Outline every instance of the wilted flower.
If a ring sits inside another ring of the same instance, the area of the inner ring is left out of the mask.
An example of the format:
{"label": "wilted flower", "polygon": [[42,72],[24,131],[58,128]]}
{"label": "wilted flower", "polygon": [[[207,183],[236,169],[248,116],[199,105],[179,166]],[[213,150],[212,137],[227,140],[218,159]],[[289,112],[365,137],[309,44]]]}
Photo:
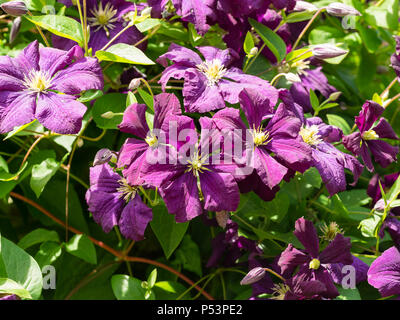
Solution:
{"label": "wilted flower", "polygon": [[35,41],[29,45],[15,58],[4,56],[0,57],[0,133],[10,132],[15,127],[29,123],[36,119],[44,126],[54,132],[64,134],[73,134],[78,133],[81,127],[83,116],[87,109],[85,105],[78,101],[76,95],[85,90],[103,88],[103,74],[97,59],[83,56],[82,48],[75,46],[68,51],[64,51],[52,48],[39,48],[39,43]]}

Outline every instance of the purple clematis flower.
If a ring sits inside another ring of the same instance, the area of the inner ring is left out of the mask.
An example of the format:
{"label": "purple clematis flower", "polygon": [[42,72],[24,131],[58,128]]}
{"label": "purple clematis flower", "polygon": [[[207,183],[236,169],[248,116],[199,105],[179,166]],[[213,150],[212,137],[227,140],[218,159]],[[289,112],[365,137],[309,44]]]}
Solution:
{"label": "purple clematis flower", "polygon": [[[355,277],[355,283],[357,284],[363,281],[367,281],[367,274],[369,267],[367,264],[358,258],[354,256],[353,257],[353,261],[352,265],[355,269],[356,272]],[[326,266],[327,270],[331,273],[332,278],[336,284],[341,284],[343,277],[347,274],[342,272],[345,265],[342,263],[336,263],[334,264],[329,264]]]}
{"label": "purple clematis flower", "polygon": [[[270,85],[268,81],[263,80],[255,76],[244,74],[240,69],[230,66],[233,60],[239,56],[231,49],[222,50],[209,46],[197,48],[205,58],[204,62],[198,54],[193,51],[175,44],[171,44],[169,51],[156,60],[166,68],[160,80],[164,91],[169,78],[184,79],[183,95],[185,108],[187,112],[196,112],[203,113],[213,110],[220,109],[225,107],[225,101],[231,104],[236,104],[239,100],[239,94],[243,88],[254,88],[268,96],[272,107],[276,104],[278,96],[277,90]],[[167,60],[174,62],[171,66],[167,67]]]}
{"label": "purple clematis flower", "polygon": [[353,263],[353,258],[350,252],[351,244],[350,238],[345,238],[342,234],[338,234],[320,254],[319,249],[319,242],[317,233],[312,222],[308,221],[303,218],[296,220],[294,234],[303,245],[306,250],[299,250],[295,248],[290,244],[281,255],[277,264],[281,267],[282,272],[292,271],[299,266],[298,276],[304,274],[304,280],[316,280],[322,282],[326,287],[326,292],[324,292],[323,297],[332,299],[339,295],[334,283],[332,276],[326,267],[326,264],[342,263],[348,265]]}
{"label": "purple clematis flower", "polygon": [[379,290],[380,294],[384,297],[395,295],[400,295],[400,254],[399,250],[395,247],[391,247],[382,253],[371,265],[368,271],[368,283]]}
{"label": "purple clematis flower", "polygon": [[68,51],[64,51],[52,48],[39,48],[39,43],[35,41],[30,44],[15,58],[4,56],[0,57],[0,133],[10,132],[15,127],[30,123],[36,119],[44,126],[54,132],[64,134],[73,134],[78,133],[81,127],[83,116],[87,109],[85,105],[76,100],[76,95],[85,90],[103,88],[103,80],[102,71],[96,59],[83,56],[82,48],[75,46]]}
{"label": "purple clematis flower", "polygon": [[[287,109],[284,104],[280,104],[275,113],[271,114],[274,111],[269,102],[269,98],[252,89],[244,89],[239,96],[241,107],[247,119],[249,126],[248,134],[251,140],[246,146],[246,158],[254,160],[254,172],[259,178],[257,186],[254,190],[258,190],[262,198],[271,198],[276,191],[278,184],[292,171],[296,171],[303,172],[309,168],[311,163],[311,150],[298,136],[301,125],[300,119],[296,117],[294,113]],[[238,112],[236,116],[225,111],[230,109],[225,109],[215,114],[213,118],[223,117],[226,119],[230,118],[231,128],[240,129],[244,132],[248,129],[240,118]],[[262,120],[270,118],[268,124],[264,127]],[[257,182],[257,178],[253,175],[252,182]],[[225,120],[225,127],[228,127],[228,121]],[[262,183],[263,187],[258,184]]]}
{"label": "purple clematis flower", "polygon": [[[380,118],[384,110],[382,106],[375,102],[371,101],[365,102],[359,115],[355,117],[355,122],[360,132],[355,132],[343,138],[343,143],[346,148],[354,154],[361,157],[368,170],[372,172],[374,169],[370,153],[371,152],[376,162],[384,168],[396,160],[397,153],[399,152],[399,148],[379,139],[382,138],[393,139],[398,140],[398,137],[386,119]],[[375,126],[374,123],[378,119],[380,120]]]}
{"label": "purple clematis flower", "polygon": [[0,301],[3,300],[19,300],[19,298],[14,294],[12,295],[8,295],[0,296]]}
{"label": "purple clematis flower", "polygon": [[322,180],[325,184],[328,191],[331,196],[346,189],[345,167],[346,168],[352,171],[354,176],[354,181],[352,185],[356,184],[363,170],[363,167],[356,158],[351,155],[341,152],[330,143],[332,142],[336,142],[341,140],[342,133],[340,129],[331,125],[327,125],[318,117],[304,119],[304,124],[299,133],[303,140],[305,142],[309,145],[312,151],[313,166],[315,166],[321,175]]}
{"label": "purple clematis flower", "polygon": [[[186,222],[203,213],[203,208],[210,211],[235,211],[239,203],[239,191],[236,181],[232,175],[237,167],[235,164],[221,162],[214,164],[210,159],[210,151],[202,148],[202,142],[198,143],[198,136],[192,119],[187,116],[174,116],[167,117],[161,129],[167,133],[167,142],[173,146],[168,153],[168,163],[158,163],[150,158],[142,165],[142,177],[146,183],[159,188],[160,194],[164,200],[169,212],[176,215],[176,222]],[[171,141],[172,131],[180,141]]]}
{"label": "purple clematis flower", "polygon": [[152,210],[143,203],[138,192],[138,186],[131,185],[122,177],[118,174],[114,172],[111,166],[107,164],[90,167],[90,187],[86,193],[86,201],[96,223],[100,224],[106,233],[110,232],[113,227],[118,225],[123,236],[130,239],[137,241],[144,239],[144,233],[148,224],[152,219]]}
{"label": "purple clematis flower", "polygon": [[165,139],[160,136],[157,138],[157,134],[161,134],[161,132],[157,132],[162,126],[166,117],[170,115],[177,115],[181,114],[180,102],[175,95],[167,93],[162,93],[154,97],[154,111],[153,130],[150,130],[146,121],[146,105],[134,103],[125,110],[122,122],[118,127],[123,132],[129,133],[139,138],[128,138],[121,148],[118,159],[117,167],[124,167],[123,174],[129,183],[135,185],[143,184],[143,180],[140,178],[141,168],[147,156],[147,152],[155,152],[155,149],[159,146],[158,138]]}
{"label": "purple clematis flower", "polygon": [[[105,0],[87,0],[87,13],[88,25],[90,28],[90,35],[88,47],[91,48],[93,53],[101,49],[129,23],[129,19],[127,18],[127,14],[135,11],[135,4],[125,0],[115,0],[111,1]],[[124,43],[133,45],[143,38],[143,34],[134,26],[132,26],[118,37],[112,44]],[[74,41],[54,35],[52,37],[53,46],[60,49],[67,50],[71,48],[75,43]],[[142,4],[136,4],[137,11],[139,12],[146,7]],[[64,0],[63,3],[68,6],[72,6],[72,0]],[[142,43],[137,46],[142,50],[146,48],[146,43]]]}

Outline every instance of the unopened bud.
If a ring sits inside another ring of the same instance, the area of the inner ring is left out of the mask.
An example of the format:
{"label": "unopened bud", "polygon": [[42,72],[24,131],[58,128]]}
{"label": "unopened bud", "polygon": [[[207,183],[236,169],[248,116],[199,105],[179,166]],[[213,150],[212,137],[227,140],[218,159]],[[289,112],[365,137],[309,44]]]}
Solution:
{"label": "unopened bud", "polygon": [[259,281],[260,280],[264,277],[266,272],[264,268],[260,267],[256,267],[249,271],[245,277],[241,280],[240,284],[243,285],[247,285],[252,284]]}
{"label": "unopened bud", "polygon": [[320,44],[322,45],[317,45],[314,47],[312,49],[313,56],[319,59],[326,59],[338,57],[344,55],[348,53],[348,51],[337,47],[331,44]]}
{"label": "unopened bud", "polygon": [[335,3],[330,3],[326,8],[326,12],[331,15],[340,17],[349,16],[361,16],[360,12],[354,8],[345,4],[337,2],[333,2]]}
{"label": "unopened bud", "polygon": [[102,114],[101,115],[102,118],[109,119],[113,118],[115,116],[114,112],[110,111],[106,112]]}
{"label": "unopened bud", "polygon": [[20,16],[25,15],[28,11],[28,10],[24,2],[22,1],[10,1],[0,5],[1,9],[8,14],[14,16]]}
{"label": "unopened bud", "polygon": [[83,139],[82,138],[78,138],[77,141],[77,147],[79,148],[83,147],[84,143]]}
{"label": "unopened bud", "polygon": [[257,54],[259,50],[257,47],[253,47],[250,51],[249,54],[250,56],[254,56],[257,55]]}
{"label": "unopened bud", "polygon": [[128,86],[128,90],[132,91],[136,89],[140,86],[141,82],[141,79],[139,78],[134,78],[136,79],[132,79]]}
{"label": "unopened bud", "polygon": [[333,92],[329,97],[329,100],[332,101],[336,101],[340,96],[342,92],[338,91],[337,92]]}
{"label": "unopened bud", "polygon": [[386,206],[385,203],[384,199],[379,199],[381,200],[378,200],[374,206],[374,210],[379,212],[383,212],[384,211]]}
{"label": "unopened bud", "polygon": [[9,44],[13,43],[17,36],[19,32],[21,25],[21,17],[16,17],[13,21],[10,33]]}
{"label": "unopened bud", "polygon": [[285,73],[284,75],[287,81],[288,81],[292,83],[296,83],[301,82],[301,78],[297,74],[289,72],[290,73]]}
{"label": "unopened bud", "polygon": [[221,228],[225,229],[227,222],[229,218],[229,213],[226,211],[218,211],[220,212],[216,212],[216,219],[218,224]]}
{"label": "unopened bud", "polygon": [[295,7],[294,7],[292,11],[295,12],[301,12],[306,11],[313,12],[318,10],[318,9],[314,4],[304,1],[296,1]]}
{"label": "unopened bud", "polygon": [[102,148],[104,149],[100,149],[96,154],[94,158],[93,165],[94,166],[104,164],[109,162],[113,156],[113,152],[110,150],[106,148]]}
{"label": "unopened bud", "polygon": [[147,17],[145,16],[149,17],[151,15],[152,7],[147,7],[141,11],[141,16],[143,17]]}

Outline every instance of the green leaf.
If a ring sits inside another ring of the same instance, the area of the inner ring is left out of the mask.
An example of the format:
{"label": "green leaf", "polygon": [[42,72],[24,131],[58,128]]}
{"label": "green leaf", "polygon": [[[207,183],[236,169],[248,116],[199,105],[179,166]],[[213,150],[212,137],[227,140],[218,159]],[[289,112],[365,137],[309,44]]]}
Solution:
{"label": "green leaf", "polygon": [[0,294],[10,294],[10,295],[14,294],[21,298],[22,299],[32,299],[31,295],[30,295],[29,291],[22,287],[21,285],[14,281],[10,279],[6,278],[0,278]]}
{"label": "green leaf", "polygon": [[301,48],[303,49],[298,49],[290,52],[288,53],[285,60],[291,64],[295,63],[299,61],[304,60],[313,56],[313,55],[312,51],[308,48]]}
{"label": "green leaf", "polygon": [[137,103],[137,100],[134,93],[133,95],[133,92],[129,91],[127,96],[126,103],[126,107],[127,107],[135,103]]}
{"label": "green leaf", "polygon": [[333,114],[328,114],[327,116],[328,122],[329,124],[337,127],[341,129],[345,135],[348,135],[351,131],[351,129],[348,123],[340,116]]}
{"label": "green leaf", "polygon": [[82,25],[77,21],[75,19],[63,16],[48,14],[49,15],[38,16],[34,16],[26,17],[28,20],[42,28],[47,30],[61,37],[66,38],[72,40],[76,42],[82,46],[84,41],[83,40]]}
{"label": "green leaf", "polygon": [[[14,129],[6,134],[3,140],[4,141],[10,138],[15,135],[16,135],[25,129],[26,129],[32,125],[33,124],[38,124],[37,120],[36,119],[31,122],[24,125],[19,126],[15,127],[14,128]],[[31,130],[35,130],[35,131],[37,130],[33,129]]]}
{"label": "green leaf", "polygon": [[52,231],[45,229],[41,228],[37,228],[39,229],[34,230],[27,234],[18,242],[18,246],[25,250],[30,247],[39,243],[45,242],[48,241],[53,241],[59,243],[60,241],[59,237],[56,231]]}
{"label": "green leaf", "polygon": [[135,278],[120,274],[121,275],[116,275],[112,276],[111,280],[111,284],[115,297],[119,300],[145,300],[146,289],[142,288],[141,281]]}
{"label": "green leaf", "polygon": [[42,243],[39,250],[35,255],[35,259],[41,268],[45,267],[44,266],[53,264],[61,255],[62,253],[62,249],[63,245],[52,241],[47,241],[43,243]]}
{"label": "green leaf", "polygon": [[70,240],[66,245],[66,251],[75,256],[89,263],[93,264],[97,264],[97,259],[96,250],[93,243],[92,243],[86,235],[81,234],[77,235],[76,235],[72,238]]}
{"label": "green leaf", "polygon": [[151,94],[150,94],[144,90],[140,88],[137,89],[140,96],[148,107],[152,110],[154,110],[154,100]]}
{"label": "green leaf", "polygon": [[126,106],[126,96],[122,94],[118,93],[108,93],[97,99],[93,106],[92,111],[92,115],[95,122],[98,127],[102,129],[117,129],[117,126],[121,123],[123,116],[118,114],[110,119],[103,118],[102,115],[106,112],[111,111],[115,113],[124,113]]}
{"label": "green leaf", "polygon": [[[161,281],[156,283],[153,289],[158,300],[176,300],[182,293],[186,291],[186,289],[181,283],[170,281]],[[183,297],[186,299],[190,298],[190,293],[188,293]]]}
{"label": "green leaf", "polygon": [[30,183],[31,188],[35,193],[38,199],[44,188],[48,182],[54,175],[60,167],[61,163],[52,158],[49,158],[38,164],[33,165],[32,169],[32,173]]}
{"label": "green leaf", "polygon": [[309,20],[312,18],[315,13],[316,12],[310,11],[303,11],[301,12],[295,12],[291,13],[284,19],[285,21],[285,23],[292,23],[304,21]]}
{"label": "green leaf", "polygon": [[368,51],[368,52],[373,53],[377,51],[381,44],[381,40],[379,39],[377,31],[374,29],[363,26],[362,24],[357,22],[356,25],[356,29],[358,30],[363,43],[364,43],[365,47]]}
{"label": "green leaf", "polygon": [[365,237],[375,237],[378,225],[380,224],[382,216],[382,214],[376,211],[375,211],[372,216],[369,217],[361,221],[359,227],[361,230],[362,235]]}
{"label": "green leaf", "polygon": [[270,29],[269,28],[253,19],[249,18],[249,23],[253,26],[255,30],[260,36],[266,45],[272,52],[279,62],[280,62],[285,58],[286,54],[286,45],[284,41],[274,32]]}
{"label": "green leaf", "polygon": [[142,33],[151,29],[161,24],[159,19],[151,18],[149,18],[139,23],[135,24],[135,27]]}
{"label": "green leaf", "polygon": [[392,30],[392,31],[396,31],[398,27],[399,13],[398,15],[399,7],[399,0],[385,0],[378,6],[371,4],[365,11],[363,16],[368,24],[373,26],[380,27]]}
{"label": "green leaf", "polygon": [[49,7],[54,9],[55,4],[55,0],[24,0],[25,4],[26,4],[28,9],[32,11],[35,11],[42,12],[43,7],[44,8]]}
{"label": "green leaf", "polygon": [[112,46],[105,51],[100,50],[96,51],[96,57],[101,61],[110,61],[114,62],[134,64],[147,65],[151,65],[156,64],[146,56],[141,50],[134,46],[123,43],[119,43]]}
{"label": "green leaf", "polygon": [[386,198],[388,203],[390,203],[395,200],[398,196],[400,192],[400,177],[398,178],[397,178],[395,182],[388,192],[387,191]]}
{"label": "green leaf", "polygon": [[184,236],[183,240],[180,245],[175,254],[178,260],[182,265],[184,269],[192,272],[196,274],[200,277],[202,276],[201,259],[200,251],[198,246],[191,238],[188,234]]}
{"label": "green leaf", "polygon": [[167,259],[171,256],[182,240],[185,234],[189,224],[188,222],[184,223],[176,223],[174,215],[169,214],[165,206],[163,205],[159,205],[153,208],[153,219],[150,223],[151,227],[155,234],[162,248]]}
{"label": "green leaf", "polygon": [[153,288],[156,282],[157,276],[157,269],[155,268],[150,274],[147,280],[148,285],[150,289]]}
{"label": "green leaf", "polygon": [[340,286],[336,286],[339,292],[340,295],[334,300],[361,300],[360,294],[358,290],[359,289],[345,289]]}
{"label": "green leaf", "polygon": [[272,221],[280,223],[284,217],[285,217],[287,213],[289,208],[290,202],[288,195],[284,193],[277,193],[274,199],[270,201],[266,202],[263,203],[263,208],[265,208],[265,211],[267,215]]}
{"label": "green leaf", "polygon": [[312,108],[316,111],[320,110],[319,109],[319,106],[320,104],[318,99],[315,93],[311,88],[310,90],[310,102],[312,106]]}
{"label": "green leaf", "polygon": [[251,49],[254,47],[254,42],[252,34],[248,31],[245,38],[244,45],[244,50],[246,54],[249,54]]}
{"label": "green leaf", "polygon": [[30,293],[32,299],[38,299],[41,294],[43,282],[42,274],[38,264],[32,257],[19,247],[17,245],[3,237],[0,237],[0,256],[4,266],[3,272],[0,277],[10,279],[16,282]]}
{"label": "green leaf", "polygon": [[103,95],[103,91],[101,90],[96,90],[92,89],[94,90],[88,90],[83,93],[77,100],[83,103],[91,101],[96,99],[102,96]]}
{"label": "green leaf", "polygon": [[0,181],[8,181],[17,180],[17,179],[19,176],[25,169],[28,165],[28,162],[25,162],[23,166],[19,169],[17,173],[10,173],[2,168],[0,168]]}

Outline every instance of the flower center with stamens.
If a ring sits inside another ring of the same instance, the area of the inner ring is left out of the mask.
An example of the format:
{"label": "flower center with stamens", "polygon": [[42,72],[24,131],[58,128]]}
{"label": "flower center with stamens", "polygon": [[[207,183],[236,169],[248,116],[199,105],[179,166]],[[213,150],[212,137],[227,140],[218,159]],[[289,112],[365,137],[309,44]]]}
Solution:
{"label": "flower center with stamens", "polygon": [[257,128],[259,129],[253,129],[251,133],[253,138],[254,145],[257,146],[264,145],[268,144],[271,139],[269,139],[269,132],[265,131],[264,132],[262,127]]}
{"label": "flower center with stamens", "polygon": [[208,82],[207,85],[209,86],[213,86],[224,76],[227,71],[220,60],[218,59],[214,59],[211,61],[206,61],[196,66],[199,71],[203,73],[206,77]]}
{"label": "flower center with stamens", "polygon": [[319,269],[320,265],[320,261],[317,259],[312,259],[309,264],[309,268],[312,269],[316,270]]}
{"label": "flower center with stamens", "polygon": [[210,170],[203,166],[205,161],[205,159],[202,159],[198,152],[195,152],[191,158],[191,159],[187,161],[188,163],[188,169],[184,172],[192,172],[194,176],[197,176],[199,172],[203,174],[203,170]]}
{"label": "flower center with stamens", "polygon": [[288,285],[282,283],[278,284],[274,284],[274,286],[272,289],[273,293],[271,294],[273,295],[272,299],[275,300],[284,300],[286,293],[291,290],[290,289]]}
{"label": "flower center with stamens", "polygon": [[379,136],[374,130],[370,129],[372,130],[365,131],[362,135],[362,139],[365,140],[375,140],[379,139]]}
{"label": "flower center with stamens", "polygon": [[125,178],[121,178],[123,179],[119,180],[120,187],[118,189],[117,187],[117,192],[119,192],[120,193],[119,198],[122,198],[127,202],[134,199],[136,195],[137,191],[137,187],[129,185],[126,179]]}
{"label": "flower center with stamens", "polygon": [[90,12],[93,17],[89,17],[88,20],[90,26],[95,28],[94,32],[96,32],[102,28],[103,28],[109,38],[109,30],[113,30],[115,27],[114,23],[119,19],[115,16],[117,13],[117,9],[115,9],[109,1],[104,8],[102,2],[100,2],[98,8],[91,9]]}
{"label": "flower center with stamens", "polygon": [[51,77],[44,71],[37,70],[33,70],[28,76],[25,76],[24,83],[25,87],[30,91],[37,92],[37,93],[42,92],[46,92],[47,90],[51,85]]}
{"label": "flower center with stamens", "polygon": [[150,132],[145,139],[145,141],[150,147],[157,146],[158,144],[158,140],[156,135],[155,135],[151,132]]}
{"label": "flower center with stamens", "polygon": [[322,138],[321,140],[319,133],[318,135],[319,130],[318,127],[319,126],[313,125],[309,127],[307,126],[300,129],[299,133],[302,138],[304,142],[310,145],[315,146],[322,142]]}

